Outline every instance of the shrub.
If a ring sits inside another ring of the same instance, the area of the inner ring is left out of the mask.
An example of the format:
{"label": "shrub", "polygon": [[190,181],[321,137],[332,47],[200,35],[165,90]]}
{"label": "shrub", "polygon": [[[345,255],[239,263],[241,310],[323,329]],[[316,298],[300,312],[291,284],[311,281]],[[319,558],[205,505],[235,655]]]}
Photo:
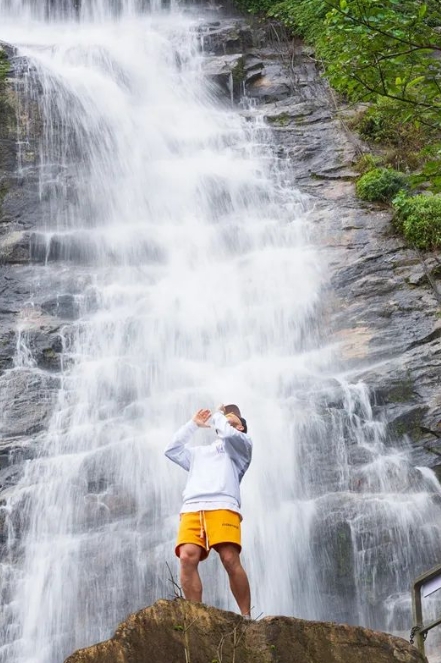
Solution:
{"label": "shrub", "polygon": [[235,3],[239,8],[252,14],[263,14],[267,12],[271,8],[274,3],[273,0],[235,0]]}
{"label": "shrub", "polygon": [[429,183],[431,193],[441,193],[441,143],[437,142],[428,145],[418,153],[419,162],[418,165],[420,168],[419,172],[412,175],[410,179],[412,186],[418,187],[423,184],[427,187]]}
{"label": "shrub", "polygon": [[320,36],[323,32],[324,28],[323,26],[325,17],[329,10],[329,3],[325,0],[282,0],[281,2],[273,3],[267,14],[279,20],[296,34],[304,38],[309,43],[314,43]]}
{"label": "shrub", "polygon": [[381,166],[382,161],[381,157],[374,155],[370,153],[364,153],[357,161],[354,165],[355,170],[362,175],[369,171]]}
{"label": "shrub", "polygon": [[401,141],[401,136],[399,133],[399,128],[395,120],[395,115],[389,109],[386,104],[382,105],[377,102],[377,104],[369,108],[360,114],[356,120],[352,123],[353,128],[357,129],[362,138],[369,141],[377,142],[396,145],[398,141]]}
{"label": "shrub", "polygon": [[398,192],[406,187],[407,183],[407,179],[404,174],[389,168],[374,168],[360,177],[356,184],[356,192],[359,198],[368,201],[377,201],[384,202],[391,201]]}
{"label": "shrub", "polygon": [[365,140],[405,149],[420,150],[426,145],[428,137],[437,134],[415,121],[411,121],[407,116],[406,109],[399,102],[386,99],[378,99],[374,105],[361,112],[351,123],[351,128],[356,129]]}
{"label": "shrub", "polygon": [[394,222],[397,228],[400,229],[408,241],[419,249],[434,249],[441,248],[441,196],[435,195],[426,195],[422,194],[410,197],[406,196],[405,192],[400,192],[397,197],[393,200],[393,205],[396,211]]}

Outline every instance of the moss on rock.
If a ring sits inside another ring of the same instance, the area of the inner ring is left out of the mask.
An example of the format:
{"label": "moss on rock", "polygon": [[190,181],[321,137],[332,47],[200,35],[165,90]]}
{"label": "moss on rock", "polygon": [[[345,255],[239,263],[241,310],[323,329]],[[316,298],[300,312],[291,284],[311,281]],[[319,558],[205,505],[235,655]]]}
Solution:
{"label": "moss on rock", "polygon": [[0,46],[0,85],[6,78],[10,70],[10,65],[9,60],[6,53],[4,49]]}

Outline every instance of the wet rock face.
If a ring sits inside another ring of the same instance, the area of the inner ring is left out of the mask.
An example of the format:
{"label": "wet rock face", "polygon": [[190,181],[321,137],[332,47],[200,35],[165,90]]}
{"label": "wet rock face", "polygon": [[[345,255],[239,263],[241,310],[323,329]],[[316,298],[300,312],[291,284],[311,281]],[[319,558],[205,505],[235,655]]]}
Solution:
{"label": "wet rock face", "polygon": [[97,645],[78,651],[68,658],[65,663],[167,663],[171,661],[190,660],[194,663],[206,663],[210,661],[235,660],[241,663],[291,663],[296,660],[305,663],[392,663],[424,663],[424,659],[415,648],[400,638],[362,628],[328,623],[312,622],[285,617],[268,617],[256,622],[247,622],[237,615],[181,600],[169,601],[158,601],[152,606],[130,616],[118,628],[113,638]]}
{"label": "wet rock face", "polygon": [[343,226],[342,243],[346,247],[349,264],[335,271],[332,279],[340,310],[336,317],[336,322],[348,362],[354,369],[354,379],[361,379],[371,386],[373,394],[374,414],[387,422],[391,442],[407,438],[413,446],[415,464],[432,467],[439,472],[441,445],[441,399],[438,386],[441,369],[441,329],[438,303],[428,279],[423,277],[424,269],[430,270],[433,259],[418,254],[392,233],[390,214],[372,206],[359,210],[352,209],[346,193],[342,199],[340,222]]}
{"label": "wet rock face", "polygon": [[[256,31],[252,30],[248,22],[241,19],[215,21],[204,24],[198,27],[198,34],[200,38],[203,51],[218,56],[229,54],[243,53],[253,47],[258,36]],[[264,36],[260,35],[261,39]]]}
{"label": "wet rock face", "polygon": [[221,96],[229,96],[232,101],[238,101],[245,95],[261,103],[266,103],[286,99],[292,92],[292,84],[283,65],[273,49],[266,49],[267,35],[264,29],[250,26],[248,21],[239,18],[233,20],[229,19],[201,25],[198,30],[200,37],[202,50],[207,54],[202,64],[203,72],[216,86]]}
{"label": "wet rock face", "polygon": [[[0,264],[1,268],[0,283],[0,308],[2,315],[2,324],[0,328],[0,372],[10,365],[14,351],[10,352],[11,348],[11,336],[16,325],[16,316],[24,306],[29,297],[29,287],[25,265],[29,262],[29,238],[26,231],[35,224],[41,212],[38,191],[37,125],[39,121],[37,116],[26,114],[24,110],[31,111],[31,104],[25,100],[26,94],[21,76],[22,63],[11,49],[5,46],[3,52],[9,59],[9,72],[5,80],[0,83]],[[27,175],[24,179],[19,171],[21,166],[26,166]],[[20,151],[16,140],[24,140]]]}
{"label": "wet rock face", "polygon": [[[47,429],[60,384],[58,375],[60,351],[59,322],[49,314],[53,306],[48,298],[48,316],[43,309],[37,311],[30,301],[35,275],[30,265],[30,231],[38,222],[44,212],[44,205],[40,201],[38,184],[39,180],[38,147],[40,124],[37,106],[28,98],[22,74],[26,64],[17,57],[13,50],[6,46],[3,51],[10,61],[7,78],[0,82],[0,357],[0,548],[5,541],[6,533],[3,527],[5,512],[2,508],[10,491],[22,475],[23,461],[36,454],[39,434]],[[25,333],[34,353],[33,357],[21,356],[20,344]],[[26,168],[26,178],[19,173],[21,168]],[[20,150],[16,139],[20,139]]]}
{"label": "wet rock face", "polygon": [[5,436],[16,439],[22,436],[33,435],[45,429],[53,406],[55,393],[60,384],[58,378],[41,371],[27,370],[21,369],[8,371],[1,377],[0,398],[2,431]]}

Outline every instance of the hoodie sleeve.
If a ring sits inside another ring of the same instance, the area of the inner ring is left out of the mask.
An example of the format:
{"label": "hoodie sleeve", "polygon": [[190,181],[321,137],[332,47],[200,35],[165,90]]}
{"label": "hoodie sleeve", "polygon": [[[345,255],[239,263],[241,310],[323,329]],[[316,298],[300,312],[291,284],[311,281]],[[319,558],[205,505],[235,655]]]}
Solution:
{"label": "hoodie sleeve", "polygon": [[192,420],[190,420],[176,432],[173,438],[165,450],[165,456],[180,466],[188,472],[190,468],[191,456],[191,450],[186,446],[189,441],[198,427],[196,423]]}
{"label": "hoodie sleeve", "polygon": [[226,452],[237,466],[239,470],[239,480],[241,480],[250,464],[252,456],[252,440],[244,433],[237,430],[229,424],[228,419],[220,412],[216,412],[213,416],[214,425],[218,433],[219,437],[223,440]]}

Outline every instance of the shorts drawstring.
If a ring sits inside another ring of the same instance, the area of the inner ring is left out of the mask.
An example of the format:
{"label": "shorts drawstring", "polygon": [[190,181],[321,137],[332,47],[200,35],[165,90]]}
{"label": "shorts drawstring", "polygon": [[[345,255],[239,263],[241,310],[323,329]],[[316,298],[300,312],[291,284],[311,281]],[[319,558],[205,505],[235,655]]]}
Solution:
{"label": "shorts drawstring", "polygon": [[208,535],[205,518],[205,514],[204,510],[199,512],[200,520],[200,537],[201,539],[205,539],[205,548],[208,552],[209,548]]}

